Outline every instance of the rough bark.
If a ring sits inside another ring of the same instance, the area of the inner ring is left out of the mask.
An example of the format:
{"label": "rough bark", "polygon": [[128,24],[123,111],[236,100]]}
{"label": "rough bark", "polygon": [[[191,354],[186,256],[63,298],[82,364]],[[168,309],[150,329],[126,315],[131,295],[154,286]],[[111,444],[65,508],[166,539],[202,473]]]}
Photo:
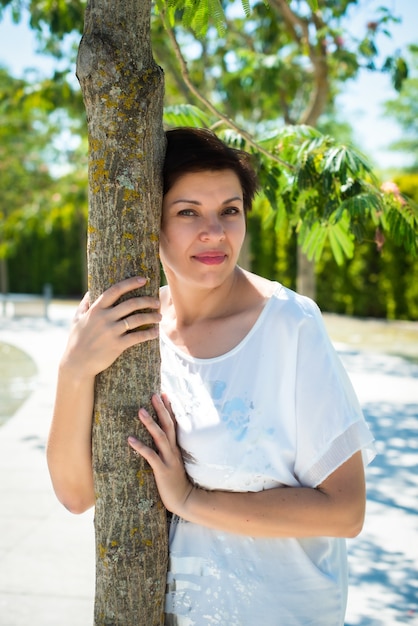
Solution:
{"label": "rough bark", "polygon": [[[164,80],[162,72],[153,59],[150,40],[150,20],[151,0],[91,0],[87,6],[84,29],[77,62],[77,76],[81,84],[87,115],[89,142],[89,201],[88,256],[89,288],[92,300],[117,280],[136,275],[148,276],[150,282],[142,292],[157,295],[160,276],[158,254],[161,196],[161,171],[165,147],[162,118]],[[150,396],[160,388],[158,340],[128,350],[107,370],[97,377],[93,423],[93,460],[96,497],[95,525],[96,537],[96,579],[95,626],[151,626],[162,623],[167,561],[167,537],[166,514],[158,495],[152,473],[143,460],[135,456],[127,446],[129,433],[147,439],[137,420],[138,407],[145,406],[150,410]]]}

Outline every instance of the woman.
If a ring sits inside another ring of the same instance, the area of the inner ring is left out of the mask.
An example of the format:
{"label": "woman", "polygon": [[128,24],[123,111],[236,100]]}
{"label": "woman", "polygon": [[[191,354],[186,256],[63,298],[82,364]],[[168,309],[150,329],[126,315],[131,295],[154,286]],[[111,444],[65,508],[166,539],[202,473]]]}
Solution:
{"label": "woman", "polygon": [[167,582],[166,625],[278,626],[343,625],[347,591],[347,569],[344,538],[356,536],[362,528],[365,506],[364,462],[372,457],[372,439],[351,386],[326,333],[316,304],[278,284],[245,271],[236,265],[245,234],[245,219],[258,185],[246,154],[228,147],[208,130],[178,129],[167,133],[160,254],[167,281],[158,301],[148,297],[133,298],[114,306],[120,296],[146,283],[143,278],[131,278],[111,287],[90,307],[87,295],[80,305],[60,367],[55,408],[48,446],[48,462],[57,496],[70,510],[81,512],[94,504],[91,458],[91,424],[94,376],[112,363],[121,352],[132,345],[155,338],[160,327],[163,396],[152,396],[160,427],[142,407],[138,416],[155,441],[158,453],[131,436],[127,443],[152,466],[163,503],[173,514],[170,531],[170,562]]}

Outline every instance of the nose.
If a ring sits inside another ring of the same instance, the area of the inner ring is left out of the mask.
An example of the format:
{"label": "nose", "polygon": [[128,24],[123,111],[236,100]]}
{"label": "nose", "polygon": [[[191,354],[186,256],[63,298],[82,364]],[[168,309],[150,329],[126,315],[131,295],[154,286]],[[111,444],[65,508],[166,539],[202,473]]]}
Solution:
{"label": "nose", "polygon": [[225,238],[225,234],[223,225],[221,221],[218,217],[214,217],[206,219],[203,225],[201,231],[200,236],[203,241],[207,241],[212,239],[219,241]]}

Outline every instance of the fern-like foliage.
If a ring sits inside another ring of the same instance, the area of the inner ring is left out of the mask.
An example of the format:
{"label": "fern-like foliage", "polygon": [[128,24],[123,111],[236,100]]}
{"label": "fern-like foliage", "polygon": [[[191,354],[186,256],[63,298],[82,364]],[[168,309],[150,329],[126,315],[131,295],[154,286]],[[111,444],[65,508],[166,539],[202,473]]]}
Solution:
{"label": "fern-like foliage", "polygon": [[395,243],[402,245],[407,250],[412,252],[416,255],[418,252],[418,206],[410,200],[395,194],[385,194],[384,210],[381,218],[381,222],[385,230],[389,232]]}
{"label": "fern-like foliage", "polygon": [[[214,25],[220,37],[224,35],[226,27],[225,13],[222,4],[220,0],[156,0],[156,6],[157,12],[165,13],[169,23],[172,27],[177,23],[181,23],[185,28],[189,28],[200,38],[204,37],[210,27]],[[241,0],[242,7],[245,17],[250,17],[251,9],[249,0]],[[317,0],[311,0],[315,4]]]}
{"label": "fern-like foliage", "polygon": [[204,127],[209,128],[211,124],[211,119],[207,114],[197,107],[192,105],[181,104],[167,107],[164,108],[164,117],[163,119],[166,126],[173,127]]}
{"label": "fern-like foliage", "polygon": [[[371,224],[390,236],[397,243],[413,254],[418,253],[418,209],[411,202],[382,190],[374,177],[371,166],[363,155],[352,146],[338,144],[334,139],[309,126],[284,126],[275,134],[257,140],[263,152],[248,145],[244,137],[203,112],[197,106],[183,105],[166,109],[164,120],[170,126],[213,126],[220,138],[233,147],[246,150],[252,153],[261,184],[261,193],[268,201],[271,210],[264,217],[263,226],[267,228],[296,230],[302,248],[309,258],[318,260],[328,240],[336,262],[341,265],[354,254],[355,242],[362,240]],[[266,154],[280,157],[284,164],[280,165]]]}

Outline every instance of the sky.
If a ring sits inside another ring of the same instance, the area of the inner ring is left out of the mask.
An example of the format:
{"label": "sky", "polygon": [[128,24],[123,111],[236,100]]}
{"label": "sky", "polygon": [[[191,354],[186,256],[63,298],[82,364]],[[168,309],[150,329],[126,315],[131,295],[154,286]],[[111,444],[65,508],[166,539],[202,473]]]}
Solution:
{"label": "sky", "polygon": [[[364,71],[357,80],[346,83],[344,93],[337,99],[337,105],[341,119],[349,122],[354,130],[354,143],[371,158],[374,165],[385,170],[409,164],[406,156],[388,149],[389,144],[400,137],[401,132],[396,122],[384,117],[382,106],[384,101],[396,97],[396,92],[391,85],[389,76]],[[383,4],[402,20],[400,24],[390,26],[391,39],[382,35],[378,41],[378,47],[383,57],[393,53],[397,49],[404,49],[407,44],[418,43],[418,0],[359,0],[358,5],[353,11],[349,23],[350,32],[359,36],[364,33],[364,25],[375,16],[375,9]],[[14,76],[21,76],[26,68],[35,67],[48,75],[54,67],[54,62],[45,56],[36,54],[36,39],[26,23],[16,25],[11,22],[8,11],[6,12],[0,24],[0,64],[6,66]]]}
{"label": "sky", "polygon": [[[397,93],[392,86],[388,75],[364,71],[356,81],[350,81],[344,91],[337,101],[342,119],[346,119],[353,126],[355,143],[370,157],[375,165],[383,169],[390,169],[407,165],[414,159],[408,159],[405,155],[388,149],[389,144],[401,137],[401,131],[396,122],[383,116],[383,104],[386,100],[397,98]],[[401,18],[401,24],[390,24],[391,39],[383,36],[378,40],[378,49],[384,58],[398,50],[405,50],[407,45],[413,43],[418,44],[418,0],[359,0],[359,7],[352,11],[354,17],[349,26],[352,33],[363,33],[364,26],[374,14],[373,8],[384,5],[395,15]]]}

